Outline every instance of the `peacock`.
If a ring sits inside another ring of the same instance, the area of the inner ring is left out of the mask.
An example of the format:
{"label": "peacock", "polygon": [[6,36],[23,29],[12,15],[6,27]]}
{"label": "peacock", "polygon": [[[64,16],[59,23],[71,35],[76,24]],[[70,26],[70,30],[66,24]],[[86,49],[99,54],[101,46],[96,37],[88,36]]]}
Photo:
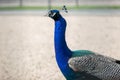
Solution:
{"label": "peacock", "polygon": [[48,16],[53,19],[55,23],[54,38],[55,55],[57,63],[62,73],[66,79],[67,80],[120,80],[120,61],[112,58],[110,57],[104,56],[96,53],[92,51],[86,50],[78,50],[74,51],[68,48],[65,37],[65,33],[67,24],[65,19],[61,15],[59,10],[51,10],[48,12]]}

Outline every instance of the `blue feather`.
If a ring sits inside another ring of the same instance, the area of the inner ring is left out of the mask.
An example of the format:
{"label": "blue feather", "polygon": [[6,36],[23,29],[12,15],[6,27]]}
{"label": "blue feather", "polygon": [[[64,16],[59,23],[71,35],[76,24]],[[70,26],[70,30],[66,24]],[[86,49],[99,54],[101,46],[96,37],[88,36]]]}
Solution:
{"label": "blue feather", "polygon": [[93,52],[85,50],[76,51],[72,51],[68,48],[65,38],[65,33],[67,24],[65,20],[60,14],[58,10],[50,10],[48,15],[53,19],[54,19],[55,23],[54,39],[55,52],[56,58],[57,63],[61,71],[67,80],[101,80],[91,75],[84,72],[76,72],[72,70],[69,66],[68,62],[71,57],[81,56],[91,54],[93,54]]}
{"label": "blue feather", "polygon": [[75,50],[77,51],[73,51],[72,57],[77,57],[86,55],[95,54],[94,52],[87,50]]}

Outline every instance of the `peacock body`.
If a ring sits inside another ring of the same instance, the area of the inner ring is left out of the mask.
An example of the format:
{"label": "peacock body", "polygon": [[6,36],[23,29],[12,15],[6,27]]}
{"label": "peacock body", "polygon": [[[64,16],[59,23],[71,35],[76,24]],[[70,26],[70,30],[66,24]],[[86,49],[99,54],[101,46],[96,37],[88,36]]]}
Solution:
{"label": "peacock body", "polygon": [[71,51],[68,47],[66,43],[65,37],[65,33],[67,24],[66,21],[61,15],[58,10],[50,10],[48,14],[48,16],[52,18],[55,22],[54,39],[55,53],[57,63],[61,71],[67,80],[120,80],[120,66],[119,61],[112,58],[106,57],[95,53],[91,51],[85,50],[83,50]]}

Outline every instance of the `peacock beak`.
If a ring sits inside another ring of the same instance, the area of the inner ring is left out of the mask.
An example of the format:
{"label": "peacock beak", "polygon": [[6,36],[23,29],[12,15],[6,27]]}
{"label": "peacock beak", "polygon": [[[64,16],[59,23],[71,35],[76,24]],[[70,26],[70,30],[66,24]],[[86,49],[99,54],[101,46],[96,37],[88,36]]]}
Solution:
{"label": "peacock beak", "polygon": [[48,17],[49,17],[49,12],[48,12],[43,16]]}

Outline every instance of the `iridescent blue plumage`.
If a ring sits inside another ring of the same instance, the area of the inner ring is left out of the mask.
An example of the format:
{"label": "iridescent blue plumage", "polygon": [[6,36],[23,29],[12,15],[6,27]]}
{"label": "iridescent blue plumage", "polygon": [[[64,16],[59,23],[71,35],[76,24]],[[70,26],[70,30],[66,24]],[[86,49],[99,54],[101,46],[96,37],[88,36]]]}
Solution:
{"label": "iridescent blue plumage", "polygon": [[[99,57],[97,58],[103,59],[103,62],[111,62],[114,64],[112,65],[118,66],[117,69],[116,69],[113,71],[119,73],[120,69],[120,66],[114,62],[116,61],[116,60],[109,58],[101,56],[97,55],[99,56],[95,55],[95,53],[94,52],[86,50],[82,50],[72,51],[68,48],[65,38],[65,33],[67,24],[65,20],[60,14],[58,10],[50,10],[48,14],[49,14],[49,18],[50,16],[53,20],[54,18],[55,24],[54,38],[55,54],[57,63],[61,71],[67,80],[107,80],[104,77],[102,78],[98,76],[94,76],[91,72],[91,74],[86,72],[87,71],[83,71],[78,68],[79,69],[79,71],[74,70],[73,64],[75,63],[75,65],[78,67],[80,66],[81,68],[80,64],[81,64],[85,65],[84,64],[85,60],[88,61],[88,62],[90,61],[88,59],[92,60],[92,58],[96,60],[98,59],[96,58]],[[118,77],[111,78],[108,80],[115,80],[113,79],[119,80],[119,78],[120,80],[119,75],[115,75]],[[87,63],[88,67],[87,65],[88,69],[90,66],[90,70],[93,69],[93,72],[96,66],[94,68],[94,65],[92,64],[93,66],[91,69],[91,64],[90,65],[88,64]],[[70,61],[72,67],[70,67],[69,62],[70,58],[71,59],[71,63]],[[81,58],[85,59],[84,61],[78,61],[81,60]],[[91,63],[95,62],[93,63],[98,64],[94,61],[92,62],[90,62]],[[78,60],[75,59],[75,57],[78,57]],[[113,67],[110,67],[110,69],[113,69]],[[79,63],[77,66],[76,64],[77,63]],[[108,66],[110,65],[106,65],[104,66]],[[88,57],[87,59],[87,54],[88,56],[89,58]],[[97,56],[97,57],[93,57],[96,56]],[[76,63],[75,62],[73,61],[76,61]],[[83,62],[81,63],[79,62]],[[111,77],[113,77],[112,75]],[[89,56],[90,54],[90,57]]]}
{"label": "iridescent blue plumage", "polygon": [[[83,72],[76,72],[71,69],[68,64],[68,60],[72,57],[73,53],[68,47],[66,43],[65,37],[66,25],[67,25],[65,19],[60,15],[58,10],[51,10],[49,13],[49,17],[53,18],[55,21],[55,25],[54,38],[54,42],[56,43],[54,43],[56,56],[56,60],[61,71],[66,78],[68,80],[89,80],[87,79],[92,80],[99,80],[99,79],[90,75],[86,74]],[[83,76],[88,76],[87,78]]]}

